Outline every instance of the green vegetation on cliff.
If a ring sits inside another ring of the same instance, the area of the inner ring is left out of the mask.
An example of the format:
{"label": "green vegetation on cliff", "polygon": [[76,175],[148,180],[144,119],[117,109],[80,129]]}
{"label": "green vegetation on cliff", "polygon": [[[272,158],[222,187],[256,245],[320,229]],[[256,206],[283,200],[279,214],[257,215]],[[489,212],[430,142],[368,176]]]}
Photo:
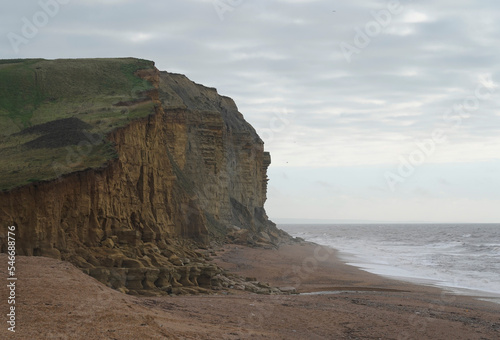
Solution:
{"label": "green vegetation on cliff", "polygon": [[154,112],[154,104],[145,93],[153,89],[153,85],[136,74],[138,70],[154,69],[154,62],[130,58],[122,59],[79,59],[57,60],[30,59],[26,60],[0,60],[0,160],[0,189],[4,190],[37,181],[53,179],[63,174],[100,166],[115,156],[114,148],[103,138],[113,129],[125,125],[131,120],[149,115]]}

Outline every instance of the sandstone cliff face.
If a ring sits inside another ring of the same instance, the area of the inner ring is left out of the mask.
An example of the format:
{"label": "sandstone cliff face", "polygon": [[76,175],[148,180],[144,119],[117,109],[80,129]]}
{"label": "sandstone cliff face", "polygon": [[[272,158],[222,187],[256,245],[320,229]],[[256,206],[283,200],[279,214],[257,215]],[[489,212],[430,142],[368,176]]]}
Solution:
{"label": "sandstone cliff face", "polygon": [[[155,89],[145,93],[155,108],[149,117],[136,120],[106,137],[115,144],[117,157],[98,169],[91,169],[66,175],[54,181],[35,183],[0,194],[0,226],[17,225],[17,253],[21,255],[39,255],[65,259],[84,269],[91,275],[115,288],[127,291],[162,290],[168,292],[196,287],[210,288],[218,283],[213,280],[221,272],[217,267],[206,262],[206,255],[194,250],[195,246],[204,248],[212,241],[224,242],[228,240],[253,244],[277,244],[283,235],[267,217],[263,207],[266,197],[267,176],[266,171],[271,159],[254,129],[246,122],[231,99],[217,95],[216,90],[195,84],[182,75],[171,74],[154,70],[138,72],[139,76],[151,82]],[[0,239],[1,251],[6,252],[5,234]]]}
{"label": "sandstone cliff face", "polygon": [[180,109],[167,109],[168,144],[175,146],[172,153],[176,162],[192,188],[198,203],[208,219],[210,232],[224,231],[224,227],[229,225],[250,230],[255,233],[266,232],[270,224],[263,208],[266,199],[267,183],[267,168],[270,163],[270,155],[264,151],[263,143],[254,130],[244,119],[232,99],[218,95],[215,89],[208,88],[195,84],[182,75],[161,73],[160,97],[165,107],[172,107],[174,103],[182,103],[187,107]]}

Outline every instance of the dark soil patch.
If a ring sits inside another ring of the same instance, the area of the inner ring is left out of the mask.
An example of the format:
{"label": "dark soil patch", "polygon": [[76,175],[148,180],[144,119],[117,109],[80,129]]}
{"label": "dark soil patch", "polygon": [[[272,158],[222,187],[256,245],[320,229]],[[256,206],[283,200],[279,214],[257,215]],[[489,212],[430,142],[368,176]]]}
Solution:
{"label": "dark soil patch", "polygon": [[85,130],[90,129],[92,126],[76,118],[66,118],[34,126],[26,129],[17,134],[25,135],[26,134],[42,134],[42,136],[24,144],[27,147],[32,149],[47,148],[55,148],[84,143],[86,144],[100,142],[102,138],[96,134],[91,134]]}
{"label": "dark soil patch", "polygon": [[68,118],[51,121],[43,124],[37,125],[27,128],[22,131],[18,133],[19,135],[32,134],[42,134],[53,133],[59,130],[68,130],[75,131],[89,129],[93,127],[77,118],[72,117]]}

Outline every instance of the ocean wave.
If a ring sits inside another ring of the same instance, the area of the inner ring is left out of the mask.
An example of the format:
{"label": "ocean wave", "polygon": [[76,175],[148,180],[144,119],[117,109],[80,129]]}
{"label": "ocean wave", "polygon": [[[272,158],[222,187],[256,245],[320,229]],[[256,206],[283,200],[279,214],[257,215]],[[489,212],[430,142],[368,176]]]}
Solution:
{"label": "ocean wave", "polygon": [[320,226],[294,226],[285,230],[304,239],[338,249],[345,260],[368,271],[382,275],[404,277],[412,279],[426,279],[444,286],[465,289],[470,289],[500,294],[500,225],[354,225],[322,225]]}

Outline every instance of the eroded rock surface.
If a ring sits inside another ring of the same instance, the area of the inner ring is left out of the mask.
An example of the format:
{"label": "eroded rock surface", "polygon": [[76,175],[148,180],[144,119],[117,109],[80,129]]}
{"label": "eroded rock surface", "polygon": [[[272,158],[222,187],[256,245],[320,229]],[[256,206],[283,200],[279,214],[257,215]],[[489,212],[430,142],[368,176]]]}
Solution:
{"label": "eroded rock surface", "polygon": [[[263,142],[239,112],[233,100],[219,95],[215,89],[196,84],[184,76],[151,69],[137,72],[139,76],[153,84],[154,89],[144,94],[146,100],[154,103],[154,110],[148,117],[135,120],[126,126],[113,131],[106,137],[114,144],[117,156],[102,167],[65,175],[53,181],[35,183],[0,193],[0,226],[15,225],[17,229],[17,253],[21,255],[38,255],[67,260],[107,285],[124,292],[147,294],[204,292],[208,289],[230,285],[220,269],[209,261],[206,253],[194,250],[226,242],[272,247],[290,238],[268,219],[263,207],[266,199],[267,181],[266,170],[270,163],[270,155],[264,151]],[[262,292],[268,288],[253,284],[245,284],[250,289]],[[1,235],[1,252],[6,252],[6,237]],[[136,105],[132,103],[119,102],[119,106]]]}

